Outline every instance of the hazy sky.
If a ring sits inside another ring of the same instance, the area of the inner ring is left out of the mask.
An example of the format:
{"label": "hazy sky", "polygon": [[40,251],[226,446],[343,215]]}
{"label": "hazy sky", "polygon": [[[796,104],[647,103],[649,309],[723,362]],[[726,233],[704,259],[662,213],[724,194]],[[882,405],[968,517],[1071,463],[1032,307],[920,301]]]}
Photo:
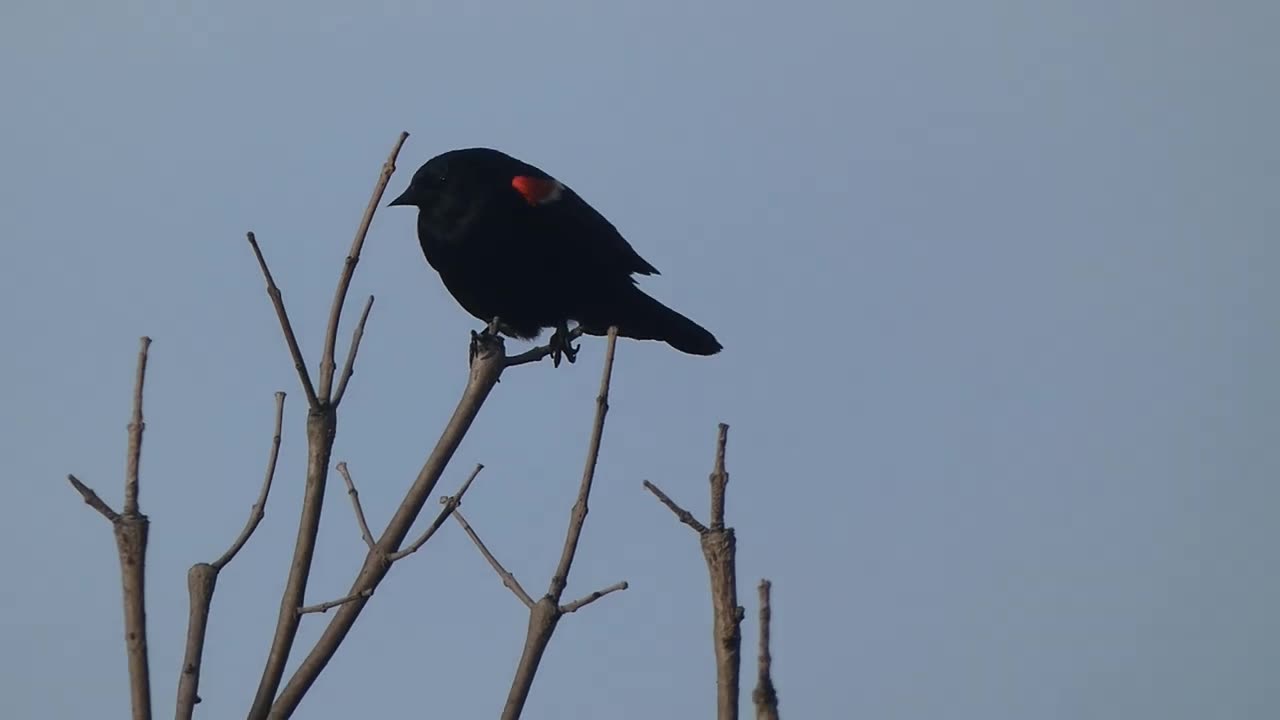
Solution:
{"label": "hazy sky", "polygon": [[[257,231],[314,367],[335,278],[379,167],[399,130],[411,132],[392,191],[432,154],[462,146],[493,145],[555,173],[603,211],[662,273],[642,286],[714,330],[726,349],[716,358],[685,357],[658,343],[621,343],[597,487],[568,597],[625,579],[632,586],[564,620],[527,704],[526,718],[709,718],[715,705],[709,593],[696,538],[640,488],[649,478],[704,517],[716,422],[731,423],[729,521],[737,527],[745,647],[756,643],[754,582],[775,581],[774,666],[784,714],[793,718],[1277,718],[1280,664],[1278,295],[1280,6],[1273,2],[980,2],[307,3],[8,0],[0,10],[0,227],[7,255],[0,267],[0,441],[10,489],[0,548],[0,695],[8,718],[123,718],[128,713],[117,566],[110,530],[64,482],[73,471],[118,505],[137,337],[152,336],[142,502],[153,523],[148,580],[153,683],[159,716],[171,710],[186,620],[185,568],[218,556],[240,528],[262,478],[275,389],[290,392],[282,461],[265,523],[220,580],[197,717],[243,717],[258,681],[292,548],[305,459],[304,402],[243,231]],[[528,617],[458,528],[451,524],[418,556],[397,565],[301,708],[298,717],[496,717],[505,697]],[[383,526],[445,422],[464,380],[468,317],[419,255],[412,211],[395,207],[377,214],[353,288],[353,314],[367,293],[378,297],[340,424],[335,459],[349,462],[376,532]],[[518,368],[497,388],[440,486],[453,489],[476,461],[488,465],[467,498],[468,519],[531,592],[542,592],[558,556],[587,438],[603,343],[588,339],[576,366]],[[365,553],[338,477],[333,477],[308,600],[342,596]],[[298,647],[309,648],[328,618],[305,618]]]}

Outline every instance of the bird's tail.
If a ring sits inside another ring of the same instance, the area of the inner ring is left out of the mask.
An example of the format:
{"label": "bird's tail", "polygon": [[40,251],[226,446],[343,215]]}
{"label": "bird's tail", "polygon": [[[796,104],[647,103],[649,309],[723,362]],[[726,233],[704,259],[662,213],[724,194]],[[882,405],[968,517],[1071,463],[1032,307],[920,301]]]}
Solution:
{"label": "bird's tail", "polygon": [[[636,287],[631,287],[622,297],[612,319],[618,324],[619,336],[637,339],[660,340],[685,353],[696,355],[714,355],[723,348],[713,334],[690,319],[659,302]],[[584,330],[591,334],[605,334],[608,328],[598,323],[585,323]]]}

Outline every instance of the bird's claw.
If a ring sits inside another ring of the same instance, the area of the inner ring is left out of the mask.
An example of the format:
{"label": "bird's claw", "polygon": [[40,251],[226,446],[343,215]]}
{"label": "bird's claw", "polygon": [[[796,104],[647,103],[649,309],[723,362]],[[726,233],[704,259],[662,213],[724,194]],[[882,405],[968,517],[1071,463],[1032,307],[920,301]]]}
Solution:
{"label": "bird's claw", "polygon": [[550,339],[549,344],[551,349],[550,354],[553,361],[553,367],[559,367],[562,355],[572,365],[575,361],[580,347],[571,344],[569,332],[566,326],[562,325],[555,330]]}
{"label": "bird's claw", "polygon": [[495,317],[482,331],[471,331],[471,339],[469,345],[469,367],[473,365],[476,358],[485,352],[492,345],[501,343],[501,338],[498,331],[499,325],[499,318]]}

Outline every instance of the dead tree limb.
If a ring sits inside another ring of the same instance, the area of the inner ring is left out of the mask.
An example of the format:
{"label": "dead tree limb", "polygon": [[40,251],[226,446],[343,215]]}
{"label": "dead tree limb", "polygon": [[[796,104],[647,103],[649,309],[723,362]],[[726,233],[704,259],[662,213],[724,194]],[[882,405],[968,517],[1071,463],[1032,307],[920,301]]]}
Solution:
{"label": "dead tree limb", "polygon": [[[627,587],[625,581],[566,605],[560,605],[588,511],[588,502],[600,449],[608,403],[617,337],[617,327],[611,327],[608,332],[606,350],[600,388],[596,401],[596,410],[577,499],[572,508],[561,557],[550,581],[547,594],[532,604],[525,643],[502,715],[502,720],[514,720],[521,715],[542,657],[553,635],[560,618],[609,593]],[[527,604],[531,599],[526,594],[516,593]]]}
{"label": "dead tree limb", "polygon": [[274,426],[263,483],[244,527],[224,554],[212,562],[195,564],[188,570],[189,617],[184,658],[177,691],[176,716],[178,720],[190,720],[196,704],[200,702],[198,691],[204,645],[212,600],[220,571],[234,559],[265,517],[265,507],[272,485],[281,443],[285,392],[276,392]]}
{"label": "dead tree limb", "polygon": [[143,394],[150,339],[144,336],[140,340],[133,397],[132,417],[129,422],[123,509],[120,513],[115,512],[91,489],[71,474],[67,478],[84,500],[112,524],[121,567],[126,649],[129,672],[132,713],[133,720],[150,720],[152,715],[145,605],[145,567],[149,520],[139,509],[139,474],[142,439],[145,426],[143,418]]}
{"label": "dead tree limb", "polygon": [[[358,596],[339,606],[321,636],[280,692],[270,709],[270,718],[288,718],[296,710],[303,697],[328,663],[367,604],[373,592],[385,577],[400,547],[461,441],[506,366],[506,356],[503,341],[489,335],[471,367],[467,385],[450,420],[405,497],[365,560],[348,594]],[[439,527],[456,506],[456,502],[448,502],[433,527]],[[300,603],[291,610],[299,618]]]}
{"label": "dead tree limb", "polygon": [[690,513],[679,506],[650,481],[644,481],[644,487],[650,491],[683,522],[697,531],[709,573],[713,606],[713,639],[717,670],[717,703],[719,720],[737,720],[740,685],[741,623],[745,612],[738,604],[736,589],[736,540],[733,528],[724,526],[725,494],[729,476],[725,468],[725,459],[728,425],[720,423],[718,431],[714,468],[710,476],[711,506],[710,527],[703,526]]}
{"label": "dead tree limb", "polygon": [[759,602],[759,644],[757,685],[752,695],[756,711],[756,720],[779,720],[778,705],[778,697],[772,680],[771,667],[770,634],[771,630],[771,582],[763,578],[758,586]]}
{"label": "dead tree limb", "polygon": [[[282,301],[253,235],[249,238],[268,284],[269,290],[310,404],[307,422],[308,459],[303,502],[293,557],[280,605],[276,629],[249,716],[250,720],[263,720],[270,712],[295,640],[301,616],[297,610],[303,606],[318,533],[337,422],[337,405],[332,395],[335,366],[334,354],[343,305],[372,219],[390,177],[395,172],[395,162],[408,134],[401,132],[382,168],[344,264],[331,306],[322,353],[318,386],[312,386],[296,340],[289,325]],[[353,369],[359,337],[363,330],[363,317],[354,336],[347,366]],[[345,377],[339,388],[340,393],[346,393]]]}
{"label": "dead tree limb", "polygon": [[353,506],[353,510],[363,539],[368,549],[372,550],[375,544],[360,502],[358,492],[351,477],[348,466],[345,462],[339,462],[336,466],[346,485]]}
{"label": "dead tree limb", "polygon": [[512,573],[507,570],[493,555],[461,513],[456,510],[453,516],[476,546],[500,578],[504,586],[508,588],[528,609],[532,610],[534,602]]}

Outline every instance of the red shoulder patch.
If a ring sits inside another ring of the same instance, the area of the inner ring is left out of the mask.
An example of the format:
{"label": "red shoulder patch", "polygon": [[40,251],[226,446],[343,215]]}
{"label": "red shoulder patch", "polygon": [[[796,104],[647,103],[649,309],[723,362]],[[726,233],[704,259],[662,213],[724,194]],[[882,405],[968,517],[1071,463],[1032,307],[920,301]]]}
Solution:
{"label": "red shoulder patch", "polygon": [[563,190],[563,185],[552,178],[539,178],[531,176],[515,176],[511,182],[512,187],[522,196],[529,205],[536,206],[552,202],[560,198]]}

